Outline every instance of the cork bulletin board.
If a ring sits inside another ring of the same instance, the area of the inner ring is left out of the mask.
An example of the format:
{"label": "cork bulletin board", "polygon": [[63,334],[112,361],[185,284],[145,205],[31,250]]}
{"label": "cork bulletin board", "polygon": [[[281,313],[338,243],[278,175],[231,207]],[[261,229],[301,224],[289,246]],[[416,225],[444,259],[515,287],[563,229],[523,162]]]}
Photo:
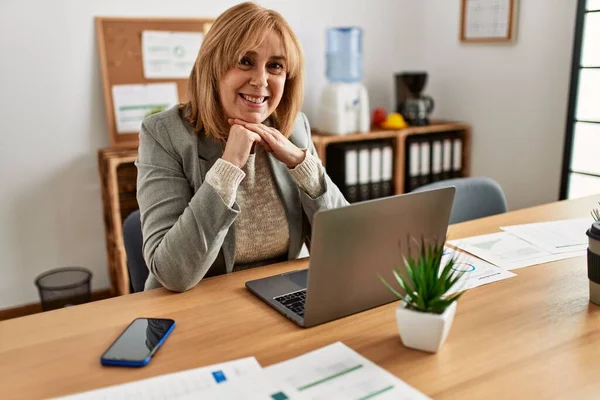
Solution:
{"label": "cork bulletin board", "polygon": [[175,78],[146,79],[144,75],[142,53],[142,32],[147,31],[157,31],[201,33],[206,34],[214,22],[213,18],[132,18],[110,17],[96,17],[96,33],[101,69],[106,115],[110,139],[110,146],[115,147],[138,147],[138,132],[132,133],[118,133],[112,89],[114,85],[168,83],[176,83],[179,102],[187,102],[187,78]]}

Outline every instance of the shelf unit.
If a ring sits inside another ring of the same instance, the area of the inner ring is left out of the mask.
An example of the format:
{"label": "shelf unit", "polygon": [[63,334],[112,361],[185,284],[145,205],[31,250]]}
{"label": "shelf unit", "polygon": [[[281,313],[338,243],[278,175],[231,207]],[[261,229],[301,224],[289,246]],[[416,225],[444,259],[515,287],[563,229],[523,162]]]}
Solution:
{"label": "shelf unit", "polygon": [[463,137],[462,164],[462,172],[464,176],[470,176],[471,133],[471,129],[470,125],[462,122],[432,121],[431,125],[423,126],[413,126],[398,130],[379,129],[371,131],[367,133],[362,133],[343,135],[333,135],[317,131],[312,131],[312,140],[315,146],[316,150],[324,165],[327,169],[327,146],[336,143],[346,143],[382,139],[393,139],[395,143],[394,148],[394,164],[393,175],[395,194],[399,194],[404,193],[405,179],[406,139],[411,136],[416,135],[441,133],[448,132],[461,132]]}

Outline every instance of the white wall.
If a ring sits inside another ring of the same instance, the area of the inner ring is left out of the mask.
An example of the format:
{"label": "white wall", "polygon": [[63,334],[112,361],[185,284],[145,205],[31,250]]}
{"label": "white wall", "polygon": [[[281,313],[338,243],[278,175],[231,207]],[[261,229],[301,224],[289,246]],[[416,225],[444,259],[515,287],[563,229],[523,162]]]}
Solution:
{"label": "white wall", "polygon": [[[68,265],[82,265],[94,271],[93,289],[109,287],[97,164],[97,150],[108,145],[108,140],[93,22],[94,16],[216,16],[238,1],[176,0],[167,2],[155,0],[1,0],[0,5],[0,156],[0,221],[0,309],[39,300],[33,282],[36,275],[50,269]],[[469,121],[474,127],[473,174],[494,176],[506,189],[511,209],[555,200],[558,193],[575,2],[560,0],[522,0],[517,44],[508,46],[464,45],[458,43],[459,0],[437,0],[265,0],[259,2],[280,11],[288,20],[304,45],[306,56],[307,90],[304,111],[313,119],[324,78],[324,29],[331,25],[361,25],[365,30],[365,80],[373,106],[393,107],[393,73],[406,70],[425,69],[431,74],[426,91],[437,100],[435,117]]]}
{"label": "white wall", "polygon": [[[165,1],[153,0],[1,0],[0,5],[0,114],[1,144],[0,171],[2,195],[0,201],[0,309],[39,300],[33,283],[35,276],[47,270],[68,265],[81,265],[94,271],[93,290],[109,287],[97,163],[97,149],[108,146],[108,141],[93,17],[98,16],[135,16],[214,17],[238,1],[182,0]],[[393,73],[397,68],[410,68],[409,57],[402,57],[402,61],[394,63],[387,52],[397,53],[401,50],[394,38],[402,32],[404,37],[415,30],[408,15],[396,14],[396,0],[317,1],[267,0],[259,2],[278,10],[286,17],[304,45],[307,63],[307,91],[305,110],[309,117],[315,115],[319,90],[324,81],[324,33],[326,25],[359,25],[365,28],[365,72],[373,103],[391,105]]]}
{"label": "white wall", "polygon": [[497,180],[506,192],[510,210],[558,200],[570,74],[571,54],[577,1],[551,0],[521,0],[518,8],[517,39],[514,44],[463,44],[458,41],[460,14],[459,1],[429,0],[420,2],[420,38],[421,53],[418,57],[422,68],[430,72],[430,80],[425,91],[436,100],[435,118],[466,120],[473,125],[472,171],[474,175],[490,176]]}

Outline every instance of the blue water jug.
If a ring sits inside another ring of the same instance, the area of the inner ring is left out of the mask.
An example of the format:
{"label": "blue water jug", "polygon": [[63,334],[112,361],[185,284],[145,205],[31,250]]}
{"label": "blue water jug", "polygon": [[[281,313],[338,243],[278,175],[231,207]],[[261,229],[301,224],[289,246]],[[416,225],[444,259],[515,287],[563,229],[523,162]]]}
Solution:
{"label": "blue water jug", "polygon": [[326,32],[327,39],[326,56],[326,73],[327,79],[331,82],[345,82],[352,83],[361,81],[363,75],[362,66],[362,29],[357,27],[339,27],[337,28],[328,28]]}

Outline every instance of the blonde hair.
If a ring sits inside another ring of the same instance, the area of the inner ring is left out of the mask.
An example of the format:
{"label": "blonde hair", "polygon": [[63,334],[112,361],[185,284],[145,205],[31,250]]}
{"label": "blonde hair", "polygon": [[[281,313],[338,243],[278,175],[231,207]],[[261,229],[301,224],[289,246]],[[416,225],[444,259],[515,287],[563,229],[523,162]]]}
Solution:
{"label": "blonde hair", "polygon": [[191,73],[188,85],[189,102],[180,106],[183,116],[195,129],[196,133],[202,131],[218,139],[224,139],[230,128],[225,119],[218,91],[219,82],[228,70],[236,65],[245,53],[258,47],[270,32],[278,34],[282,41],[286,60],[286,80],[281,101],[270,117],[270,124],[288,138],[291,133],[295,120],[301,108],[303,99],[303,68],[304,60],[301,47],[297,38],[287,23],[280,14],[251,2],[247,2],[235,6],[227,10],[218,17],[205,37]]}

